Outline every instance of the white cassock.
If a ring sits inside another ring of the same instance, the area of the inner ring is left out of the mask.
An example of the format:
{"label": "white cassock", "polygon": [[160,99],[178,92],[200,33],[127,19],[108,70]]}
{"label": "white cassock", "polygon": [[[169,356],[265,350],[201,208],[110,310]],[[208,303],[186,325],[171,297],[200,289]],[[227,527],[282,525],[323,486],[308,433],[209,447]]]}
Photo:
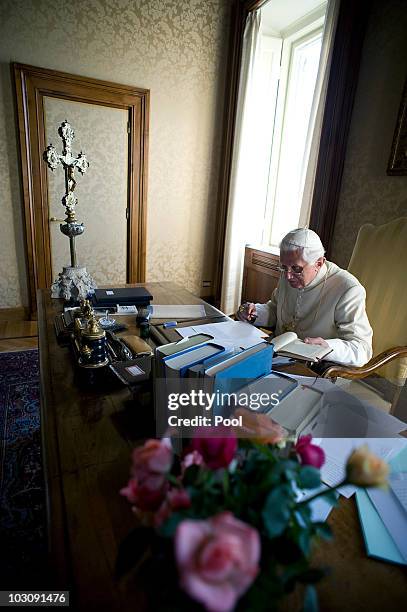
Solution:
{"label": "white cassock", "polygon": [[366,312],[365,305],[366,293],[364,288],[354,276],[328,260],[321,268],[313,281],[302,289],[292,288],[285,277],[282,277],[269,302],[265,304],[256,304],[257,313],[256,326],[265,326],[275,328],[275,335],[279,335],[287,331],[294,331],[299,338],[312,337],[321,337],[326,340],[332,350],[327,359],[344,365],[361,366],[372,358],[372,330]]}

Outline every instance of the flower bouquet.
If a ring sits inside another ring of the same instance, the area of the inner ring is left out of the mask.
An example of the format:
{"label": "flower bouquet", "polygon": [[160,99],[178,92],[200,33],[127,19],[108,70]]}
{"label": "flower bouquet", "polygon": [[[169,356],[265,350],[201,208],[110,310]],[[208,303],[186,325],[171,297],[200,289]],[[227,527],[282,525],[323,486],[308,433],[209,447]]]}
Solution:
{"label": "flower bouquet", "polygon": [[[234,609],[255,611],[275,609],[279,600],[293,590],[298,583],[305,584],[305,596],[309,610],[316,601],[315,583],[324,576],[325,570],[312,567],[310,560],[312,546],[320,539],[331,539],[331,531],[326,523],[313,520],[310,504],[316,497],[323,496],[332,504],[338,503],[334,489],[321,488],[320,468],[324,462],[324,450],[312,443],[311,436],[300,437],[296,443],[284,441],[284,431],[266,416],[245,414],[245,435],[252,433],[254,439],[238,438],[231,430],[205,428],[199,429],[181,458],[174,456],[169,439],[151,440],[133,451],[131,477],[127,486],[120,491],[131,503],[140,525],[124,541],[119,551],[117,570],[120,575],[135,566],[154,610],[181,610],[205,609],[212,612],[226,612]],[[348,461],[346,478],[339,486],[349,483],[361,486],[385,485],[388,466],[363,447],[352,453]]]}

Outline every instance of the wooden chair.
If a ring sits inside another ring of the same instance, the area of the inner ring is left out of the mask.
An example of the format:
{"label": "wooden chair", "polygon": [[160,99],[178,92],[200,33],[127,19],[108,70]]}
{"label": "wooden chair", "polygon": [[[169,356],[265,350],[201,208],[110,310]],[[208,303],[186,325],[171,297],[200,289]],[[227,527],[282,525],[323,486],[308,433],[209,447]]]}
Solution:
{"label": "wooden chair", "polygon": [[364,225],[360,228],[348,269],[365,287],[367,296],[366,303],[367,312],[373,331],[373,358],[363,367],[330,366],[323,372],[325,378],[365,379],[373,374],[387,396],[390,388],[393,393],[393,408],[406,384],[407,374],[407,216],[377,227],[371,224]]}

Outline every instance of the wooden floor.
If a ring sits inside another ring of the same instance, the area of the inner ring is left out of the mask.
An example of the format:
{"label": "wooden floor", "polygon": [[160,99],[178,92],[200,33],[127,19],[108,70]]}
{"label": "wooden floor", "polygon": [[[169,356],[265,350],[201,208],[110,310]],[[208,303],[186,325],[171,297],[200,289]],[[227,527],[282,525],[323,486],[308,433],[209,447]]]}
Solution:
{"label": "wooden floor", "polygon": [[10,320],[8,321],[0,321],[0,352],[21,351],[36,348],[38,348],[38,330],[36,321],[26,321]]}

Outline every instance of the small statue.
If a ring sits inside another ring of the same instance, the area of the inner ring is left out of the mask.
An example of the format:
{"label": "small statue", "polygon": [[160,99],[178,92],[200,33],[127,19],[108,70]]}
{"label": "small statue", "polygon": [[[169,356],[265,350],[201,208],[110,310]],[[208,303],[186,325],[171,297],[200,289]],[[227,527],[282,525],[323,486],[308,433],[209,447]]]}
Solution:
{"label": "small statue", "polygon": [[82,299],[80,304],[81,310],[81,316],[86,319],[90,319],[94,314],[94,312],[91,304],[88,298],[83,300]]}

